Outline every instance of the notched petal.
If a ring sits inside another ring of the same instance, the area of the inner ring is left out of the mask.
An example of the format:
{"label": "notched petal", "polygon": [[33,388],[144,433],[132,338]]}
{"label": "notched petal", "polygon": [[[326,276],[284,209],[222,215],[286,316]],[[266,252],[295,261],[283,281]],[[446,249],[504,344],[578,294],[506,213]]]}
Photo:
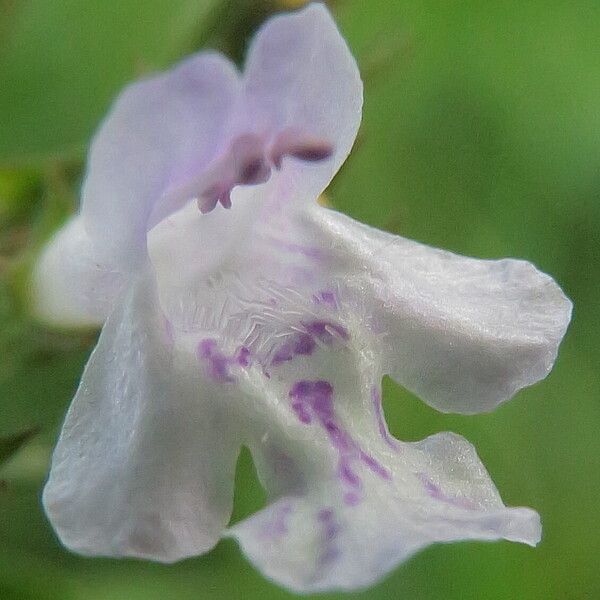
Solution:
{"label": "notched petal", "polygon": [[400,444],[393,454],[380,453],[372,448],[391,475],[383,477],[364,460],[354,464],[355,476],[363,483],[351,502],[343,489],[350,484],[335,477],[310,479],[303,490],[281,495],[270,505],[229,530],[227,535],[236,538],[247,557],[267,576],[295,591],[305,593],[336,589],[350,590],[370,586],[417,551],[433,543],[466,540],[493,540],[504,539],[535,545],[540,539],[540,523],[538,514],[528,508],[506,508],[471,445],[455,434],[438,434],[416,444]]}

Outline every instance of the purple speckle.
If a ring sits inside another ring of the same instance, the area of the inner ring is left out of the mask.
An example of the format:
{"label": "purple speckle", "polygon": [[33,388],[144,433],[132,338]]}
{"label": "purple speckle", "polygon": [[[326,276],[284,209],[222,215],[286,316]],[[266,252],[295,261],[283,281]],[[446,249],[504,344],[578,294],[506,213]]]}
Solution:
{"label": "purple speckle", "polygon": [[197,351],[197,355],[198,359],[205,363],[207,367],[209,376],[215,381],[222,383],[231,383],[235,381],[229,372],[229,367],[232,362],[231,359],[218,350],[217,340],[208,338],[203,340],[198,344]]}
{"label": "purple speckle", "polygon": [[316,304],[322,304],[334,309],[338,307],[337,299],[336,298],[336,294],[332,291],[325,290],[320,292],[313,297]]}
{"label": "purple speckle", "polygon": [[423,485],[424,489],[430,497],[436,500],[450,504],[460,508],[471,510],[477,507],[469,500],[465,498],[458,498],[449,496],[444,493],[439,486],[432,481],[425,473],[417,473],[417,476]]}
{"label": "purple speckle", "polygon": [[245,347],[241,347],[238,351],[237,356],[237,362],[240,366],[245,367],[250,366],[250,353],[249,349]]}
{"label": "purple speckle", "polygon": [[339,468],[339,476],[342,481],[347,485],[351,487],[356,488],[360,487],[361,483],[360,479],[352,469],[347,458],[342,457],[340,461]]}
{"label": "purple speckle", "polygon": [[294,335],[278,348],[271,361],[271,364],[275,366],[279,365],[285,362],[293,360],[297,356],[306,356],[312,354],[316,346],[316,344],[312,336],[305,333],[299,333]]}
{"label": "purple speckle", "polygon": [[381,394],[377,386],[373,386],[371,390],[371,396],[380,435],[388,445],[396,450],[398,449],[397,441],[392,437],[388,430],[385,420],[383,411]]}
{"label": "purple speckle", "polygon": [[390,472],[371,456],[367,454],[361,450],[360,455],[362,461],[376,474],[382,478],[388,480],[391,478]]}
{"label": "purple speckle", "polygon": [[314,418],[323,427],[333,447],[337,450],[339,457],[337,476],[344,486],[353,490],[359,489],[363,483],[353,467],[353,463],[358,460],[364,464],[375,474],[385,480],[391,480],[391,473],[374,458],[363,451],[348,433],[336,422],[333,399],[334,393],[333,387],[329,382],[322,380],[313,381],[301,380],[294,384],[289,394],[291,401],[291,407],[300,422],[307,425],[312,423]]}
{"label": "purple speckle", "polygon": [[305,405],[302,402],[296,401],[292,403],[292,408],[300,421],[305,424],[310,424],[312,420],[311,416]]}
{"label": "purple speckle", "polygon": [[315,350],[316,344],[314,340],[310,335],[306,334],[298,334],[295,340],[293,349],[295,354],[300,355],[309,355]]}
{"label": "purple speckle", "polygon": [[334,516],[334,510],[331,508],[326,508],[322,509],[318,512],[317,517],[319,521],[324,522],[332,520]]}
{"label": "purple speckle", "polygon": [[330,346],[337,340],[347,340],[349,337],[347,330],[339,324],[325,320],[316,320],[301,323],[306,332],[296,333],[290,336],[276,349],[271,360],[272,366],[277,366],[294,359],[299,356],[309,356],[314,352],[317,346],[316,339],[321,342]]}
{"label": "purple speckle", "polygon": [[353,442],[349,435],[344,431],[332,420],[328,420],[323,423],[323,425],[334,447],[341,451],[349,451],[353,449]]}
{"label": "purple speckle", "polygon": [[348,492],[344,494],[343,499],[344,503],[349,506],[357,506],[360,502],[361,500],[359,495],[355,492]]}
{"label": "purple speckle", "polygon": [[332,344],[335,340],[337,338],[344,340],[349,339],[349,335],[346,329],[339,324],[325,320],[315,320],[308,322],[303,322],[303,325],[308,333],[315,337],[325,344]]}
{"label": "purple speckle", "polygon": [[290,393],[290,397],[296,398],[304,400],[308,397],[314,386],[313,382],[305,380],[302,380],[295,383]]}
{"label": "purple speckle", "polygon": [[294,385],[289,395],[296,403],[301,403],[309,409],[320,419],[331,418],[333,415],[333,388],[330,383],[322,380],[316,381],[312,381],[300,380]]}
{"label": "purple speckle", "polygon": [[276,539],[287,534],[288,530],[287,519],[293,510],[291,505],[287,504],[284,504],[276,508],[275,508],[271,519],[263,523],[261,527],[261,537],[269,539]]}
{"label": "purple speckle", "polygon": [[319,562],[321,566],[326,566],[335,560],[341,554],[335,544],[336,539],[340,531],[340,526],[336,523],[334,510],[330,508],[323,508],[317,514],[317,521],[321,531],[321,541],[322,547],[319,556]]}

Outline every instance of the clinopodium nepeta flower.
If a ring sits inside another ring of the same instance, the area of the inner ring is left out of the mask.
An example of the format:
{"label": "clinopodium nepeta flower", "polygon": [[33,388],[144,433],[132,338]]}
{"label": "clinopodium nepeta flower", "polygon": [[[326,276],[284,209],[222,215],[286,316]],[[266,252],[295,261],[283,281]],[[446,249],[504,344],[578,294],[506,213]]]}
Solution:
{"label": "clinopodium nepeta flower", "polygon": [[[437,541],[506,539],[535,545],[540,538],[539,515],[527,508],[506,508],[472,446],[458,435],[443,432],[416,443],[399,442],[389,434],[381,409],[381,380],[385,373],[441,411],[471,413],[489,410],[548,374],[570,317],[571,304],[552,279],[524,261],[466,259],[368,227],[315,202],[351,150],[361,118],[362,86],[356,64],[324,5],[269,19],[251,43],[243,75],[221,54],[203,52],[187,59],[172,70],[131,85],[119,97],[92,143],[80,212],[57,235],[43,255],[36,272],[37,309],[42,317],[63,325],[105,324],[62,429],[44,494],[45,510],[64,545],[83,554],[139,557],[168,562],[207,552],[224,536],[235,537],[250,560],[269,577],[297,591],[350,588],[369,585],[420,548]],[[229,529],[235,465],[242,444],[250,449],[269,499],[267,507]]]}

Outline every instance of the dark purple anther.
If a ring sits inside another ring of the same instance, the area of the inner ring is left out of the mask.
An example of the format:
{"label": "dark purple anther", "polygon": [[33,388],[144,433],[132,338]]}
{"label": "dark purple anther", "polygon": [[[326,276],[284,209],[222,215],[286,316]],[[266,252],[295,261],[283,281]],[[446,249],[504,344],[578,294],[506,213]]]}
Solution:
{"label": "dark purple anther", "polygon": [[267,180],[270,172],[267,166],[266,166],[262,157],[254,157],[245,163],[240,170],[238,181],[239,184],[247,185],[263,183]]}
{"label": "dark purple anther", "polygon": [[334,149],[331,143],[325,139],[313,135],[307,132],[294,128],[287,128],[280,132],[276,137],[272,145],[270,152],[270,158],[276,169],[280,169],[283,157],[287,156],[291,156],[298,159],[311,162],[316,162],[324,160],[332,156]]}

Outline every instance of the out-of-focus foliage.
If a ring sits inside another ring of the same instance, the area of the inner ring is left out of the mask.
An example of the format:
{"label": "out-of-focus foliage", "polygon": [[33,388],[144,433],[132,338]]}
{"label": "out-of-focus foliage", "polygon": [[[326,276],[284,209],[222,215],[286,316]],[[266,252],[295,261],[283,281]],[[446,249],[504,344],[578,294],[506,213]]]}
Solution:
{"label": "out-of-focus foliage", "polygon": [[[508,504],[533,506],[543,515],[544,539],[538,550],[507,543],[474,543],[432,547],[414,558],[378,586],[357,596],[362,598],[461,599],[592,599],[600,597],[600,532],[600,400],[598,380],[600,321],[597,316],[600,282],[600,4],[591,1],[559,2],[553,0],[470,2],[387,0],[338,0],[331,5],[360,64],[366,82],[364,124],[355,150],[328,194],[335,207],[372,224],[438,246],[481,257],[515,256],[529,259],[555,276],[575,302],[575,318],[552,376],[489,416],[463,417],[438,414],[392,383],[386,384],[386,410],[392,432],[404,439],[418,439],[439,430],[456,430],[474,442]],[[120,86],[138,75],[165,66],[196,47],[210,43],[240,59],[249,33],[277,4],[259,0],[0,0],[0,448],[8,448],[0,473],[0,599],[5,600],[155,600],[286,598],[289,594],[265,581],[248,566],[232,543],[223,543],[207,556],[166,567],[142,562],[79,558],[65,552],[56,541],[41,511],[39,496],[53,442],[96,334],[52,332],[32,322],[27,313],[27,274],[37,248],[75,206],[85,148],[93,130]],[[263,497],[247,452],[240,459],[234,520],[260,507]],[[41,433],[29,438],[33,426]]]}

